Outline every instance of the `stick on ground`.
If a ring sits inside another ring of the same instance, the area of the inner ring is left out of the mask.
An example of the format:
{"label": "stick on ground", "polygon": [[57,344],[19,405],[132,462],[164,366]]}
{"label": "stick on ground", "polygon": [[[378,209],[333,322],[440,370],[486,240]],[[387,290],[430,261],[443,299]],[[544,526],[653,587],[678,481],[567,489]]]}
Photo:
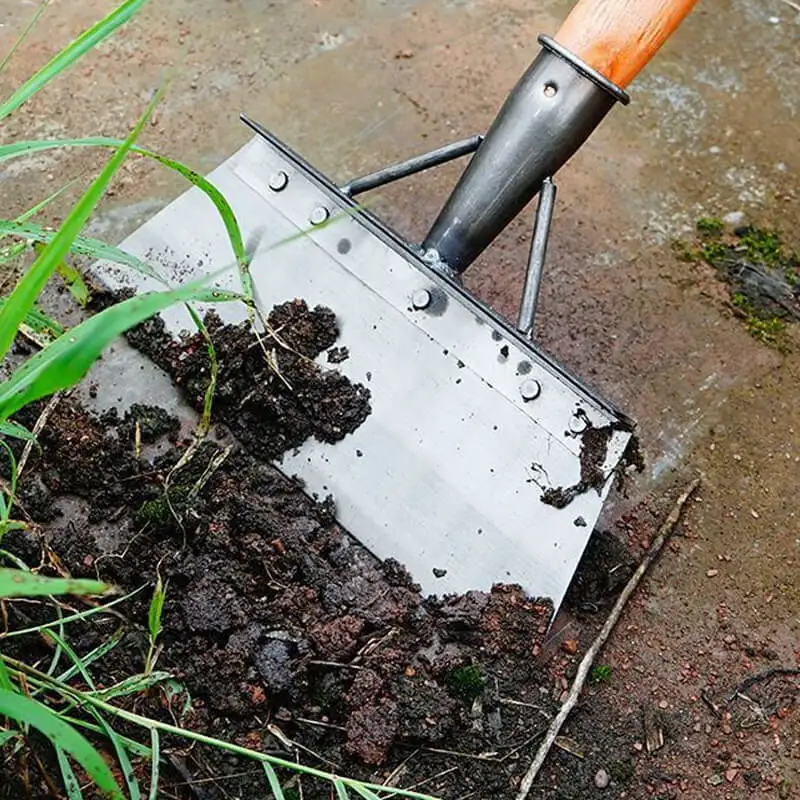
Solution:
{"label": "stick on ground", "polygon": [[549,728],[546,736],[536,753],[533,761],[521,783],[515,800],[526,800],[532,785],[565,721],[577,703],[585,681],[596,657],[604,645],[615,626],[627,602],[671,535],[680,517],[684,505],[700,484],[700,478],[695,478],[677,499],[670,513],[661,526],[657,536],[617,600],[602,629],[584,656],[580,664],[568,696]]}

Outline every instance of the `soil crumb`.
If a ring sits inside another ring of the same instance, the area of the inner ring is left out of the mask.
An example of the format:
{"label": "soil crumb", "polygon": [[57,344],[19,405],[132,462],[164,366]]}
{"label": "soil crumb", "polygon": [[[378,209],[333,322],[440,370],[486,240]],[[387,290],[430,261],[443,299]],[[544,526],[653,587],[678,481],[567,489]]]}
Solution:
{"label": "soil crumb", "polygon": [[[332,310],[319,306],[310,310],[304,300],[291,300],[273,308],[267,318],[267,330],[259,334],[254,332],[249,322],[225,326],[214,312],[207,314],[204,323],[213,345],[218,366],[214,404],[215,421],[223,423],[251,454],[266,460],[273,460],[298,447],[311,437],[326,443],[336,443],[357,429],[371,413],[369,388],[353,383],[339,371],[321,366],[314,360],[324,352],[332,351],[340,332]],[[197,410],[202,410],[211,377],[211,361],[206,337],[200,332],[177,340],[168,333],[161,317],[154,317],[128,333],[128,341],[170,374],[188,402]]]}

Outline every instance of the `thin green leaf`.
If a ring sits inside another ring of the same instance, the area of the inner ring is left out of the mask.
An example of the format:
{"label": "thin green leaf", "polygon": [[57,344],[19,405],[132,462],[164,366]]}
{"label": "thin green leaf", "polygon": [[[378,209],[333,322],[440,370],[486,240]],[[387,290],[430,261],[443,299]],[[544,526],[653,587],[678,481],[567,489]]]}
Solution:
{"label": "thin green leaf", "polygon": [[272,792],[273,797],[277,800],[285,800],[285,796],[276,773],[272,765],[267,762],[262,762],[262,766],[264,770]]}
{"label": "thin green leaf", "polygon": [[98,722],[103,731],[114,747],[128,791],[128,800],[141,800],[141,794],[135,774],[134,770],[122,741],[120,737],[97,710],[91,709],[92,714]]}
{"label": "thin green leaf", "polygon": [[339,778],[333,781],[338,800],[349,800],[349,796],[346,788],[344,784]]}
{"label": "thin green leaf", "polygon": [[79,620],[84,620],[89,617],[102,613],[113,607],[126,601],[140,592],[145,587],[143,586],[121,597],[100,606],[93,607],[81,612],[77,612],[62,619],[55,620],[26,628],[8,632],[4,634],[2,638],[5,639],[41,632],[48,629]]}
{"label": "thin green leaf", "polygon": [[16,40],[10,50],[0,63],[0,73],[5,68],[10,60],[21,45],[29,35],[46,9],[49,0],[42,0],[38,8],[22,32]]}
{"label": "thin green leaf", "polygon": [[166,591],[159,574],[150,605],[148,617],[149,632],[152,641],[155,641],[161,633],[161,621],[166,595]]}
{"label": "thin green leaf", "polygon": [[61,771],[65,792],[66,790],[67,800],[83,800],[83,795],[80,788],[80,785],[69,763],[63,750],[59,747],[55,745],[55,750],[59,767]]}
{"label": "thin green leaf", "polygon": [[170,673],[163,671],[156,671],[148,675],[144,674],[132,676],[123,680],[112,686],[95,693],[94,696],[105,701],[117,697],[122,697],[141,692],[167,680],[172,677]]}
{"label": "thin green leaf", "polygon": [[35,441],[35,438],[29,430],[23,426],[17,423],[6,420],[4,421],[0,421],[0,434],[12,438],[28,441]]}
{"label": "thin green leaf", "polygon": [[20,569],[27,570],[28,566],[20,559],[15,555],[5,550],[0,549],[0,557],[13,564]]}
{"label": "thin green leaf", "polygon": [[0,659],[0,689],[8,691],[14,691],[14,689],[9,672],[4,662]]}
{"label": "thin green leaf", "polygon": [[0,689],[0,714],[37,729],[56,747],[62,749],[76,760],[90,776],[100,790],[115,800],[125,800],[123,795],[104,759],[85,737],[41,703],[10,691]]}
{"label": "thin green leaf", "polygon": [[[10,467],[10,477],[9,498],[6,505],[5,497],[3,499],[3,521],[7,521],[16,495],[18,472],[18,468],[16,458],[13,451],[9,445],[5,440],[0,440],[0,445],[5,451],[9,461]],[[3,492],[0,492],[1,497]]]}
{"label": "thin green leaf", "polygon": [[159,733],[154,727],[151,731],[151,781],[148,796],[148,800],[158,800],[159,771],[160,765],[160,750]]}
{"label": "thin green leaf", "polygon": [[[127,751],[134,755],[145,758],[150,758],[151,749],[127,737],[117,734],[117,737],[125,747]],[[104,735],[104,729],[98,725],[82,719],[68,716],[62,713],[60,716],[65,721],[74,726],[80,727],[98,734]]]}
{"label": "thin green leaf", "polygon": [[0,265],[5,265],[11,263],[25,251],[27,245],[24,242],[20,242],[0,248]]}
{"label": "thin green leaf", "polygon": [[[56,338],[65,332],[65,328],[38,308],[35,306],[29,310],[24,319],[23,327],[28,326],[31,330],[48,338],[48,341]],[[8,298],[0,298],[0,312],[1,312]]]}
{"label": "thin green leaf", "polygon": [[[133,255],[119,248],[94,238],[78,235],[70,247],[70,252],[77,255],[103,261],[108,261],[130,267],[138,272],[166,284],[163,277],[150,265]],[[17,236],[31,242],[50,243],[58,231],[48,230],[35,223],[16,220],[0,220],[0,235]]]}
{"label": "thin green leaf", "polygon": [[186,307],[195,325],[205,340],[210,363],[210,371],[209,382],[204,395],[203,411],[198,426],[200,436],[205,435],[210,430],[213,406],[213,401],[216,391],[219,367],[216,351],[210,334],[200,316],[192,306],[187,303]]}
{"label": "thin green leaf", "polygon": [[20,731],[9,729],[0,730],[0,750],[10,741],[20,736]]}
{"label": "thin green leaf", "polygon": [[351,782],[351,787],[354,791],[366,800],[382,800],[377,794],[365,786],[357,782]]}
{"label": "thin green leaf", "polygon": [[[120,627],[108,638],[81,659],[83,666],[87,668],[93,663],[101,658],[116,647],[122,639],[125,632],[124,628]],[[71,679],[80,669],[74,664],[70,668],[56,678],[59,682],[65,682]]]}
{"label": "thin green leaf", "polygon": [[61,262],[56,269],[64,282],[68,290],[72,296],[80,306],[85,308],[90,298],[90,292],[83,278],[78,270],[65,262]]}
{"label": "thin green leaf", "polygon": [[47,64],[17,89],[14,93],[0,108],[0,120],[9,115],[49,82],[69,68],[72,64],[119,28],[141,9],[147,0],[127,0],[103,19],[87,30],[61,51]]}
{"label": "thin green leaf", "polygon": [[56,634],[53,630],[49,630],[43,633],[55,642],[67,655],[73,663],[73,664],[80,672],[84,680],[91,690],[95,690],[96,686],[83,661],[77,654],[62,635]]}
{"label": "thin green leaf", "polygon": [[106,166],[74,207],[54,237],[17,285],[0,312],[0,358],[6,354],[25,315],[33,305],[50,276],[67,254],[74,240],[100,200],[114,174],[122,164],[135,140],[152,113],[159,96],[155,96],[128,137],[118,148]]}
{"label": "thin green leaf", "polygon": [[[99,356],[113,340],[126,331],[176,302],[195,299],[199,289],[215,276],[209,275],[171,291],[144,293],[107,308],[98,314],[87,319],[44,349],[32,356],[12,374],[8,380],[0,384],[0,419],[7,418],[29,403],[75,384],[82,379]],[[224,297],[224,293],[212,291],[211,296]]]}
{"label": "thin green leaf", "polygon": [[[228,234],[236,261],[240,267],[249,263],[240,227],[231,206],[220,191],[206,178],[180,162],[163,156],[145,148],[133,146],[131,152],[153,159],[164,166],[179,173],[191,183],[206,194],[218,210]],[[46,150],[73,147],[119,147],[120,140],[107,137],[87,137],[83,138],[56,140],[37,140],[16,142],[0,146],[0,161],[22,156]]]}
{"label": "thin green leaf", "polygon": [[41,211],[48,205],[73,186],[78,182],[79,178],[74,178],[62,186],[43,200],[30,208],[14,219],[17,224],[21,224],[29,220]]}
{"label": "thin green leaf", "polygon": [[69,594],[74,595],[96,595],[103,594],[113,588],[109,585],[95,580],[52,578],[12,568],[0,568],[0,598],[45,596]]}

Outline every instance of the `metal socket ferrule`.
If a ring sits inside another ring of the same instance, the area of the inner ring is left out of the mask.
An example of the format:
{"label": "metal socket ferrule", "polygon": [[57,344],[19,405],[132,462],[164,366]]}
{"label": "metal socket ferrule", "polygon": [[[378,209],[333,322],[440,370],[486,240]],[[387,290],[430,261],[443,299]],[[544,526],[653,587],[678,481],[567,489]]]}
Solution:
{"label": "metal socket ferrule", "polygon": [[582,145],[617,102],[627,104],[630,100],[625,92],[550,38],[542,35],[538,40],[542,47],[540,53],[514,88],[424,241],[421,248],[456,273],[462,273],[538,193],[545,179],[552,177]]}

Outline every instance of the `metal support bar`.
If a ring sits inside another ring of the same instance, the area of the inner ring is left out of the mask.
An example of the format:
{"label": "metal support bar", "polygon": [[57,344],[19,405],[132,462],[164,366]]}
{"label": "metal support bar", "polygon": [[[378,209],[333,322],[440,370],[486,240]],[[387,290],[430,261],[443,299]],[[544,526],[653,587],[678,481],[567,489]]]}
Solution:
{"label": "metal support bar", "polygon": [[545,260],[551,222],[553,214],[557,191],[556,186],[550,177],[543,181],[540,192],[536,214],[528,264],[519,317],[518,328],[528,339],[532,339],[535,313],[537,305],[540,286]]}
{"label": "metal support bar", "polygon": [[344,194],[351,197],[448,162],[475,152],[483,140],[483,135],[475,135],[470,138],[449,144],[437,149],[355,179],[340,187],[340,191]]}

